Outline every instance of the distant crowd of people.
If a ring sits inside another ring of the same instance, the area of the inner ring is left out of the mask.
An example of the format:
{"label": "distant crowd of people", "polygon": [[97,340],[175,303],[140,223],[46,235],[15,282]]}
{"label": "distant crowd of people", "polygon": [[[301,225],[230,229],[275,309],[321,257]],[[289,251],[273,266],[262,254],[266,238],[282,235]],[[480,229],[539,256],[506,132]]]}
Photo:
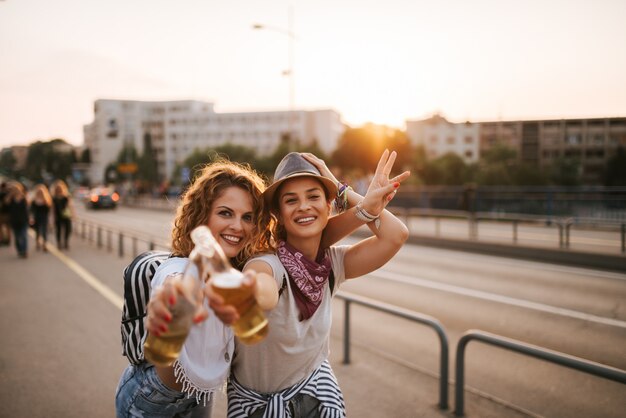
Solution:
{"label": "distant crowd of people", "polygon": [[23,184],[17,181],[1,182],[0,187],[0,246],[10,246],[12,239],[19,258],[27,258],[29,249],[28,240],[28,229],[33,228],[35,235],[35,247],[37,251],[48,252],[48,233],[54,228],[57,247],[61,249],[69,249],[69,242],[74,214],[73,202],[66,183],[61,180],[57,180],[48,187],[44,184],[37,184],[29,194]]}

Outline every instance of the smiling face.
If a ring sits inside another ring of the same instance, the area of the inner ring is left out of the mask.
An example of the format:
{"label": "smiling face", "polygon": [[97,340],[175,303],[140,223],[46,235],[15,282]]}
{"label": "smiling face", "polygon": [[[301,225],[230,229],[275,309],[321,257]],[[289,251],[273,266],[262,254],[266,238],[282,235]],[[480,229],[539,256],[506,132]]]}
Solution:
{"label": "smiling face", "polygon": [[221,195],[217,198],[213,202],[207,224],[217,241],[223,249],[226,256],[230,258],[235,257],[243,247],[250,236],[254,226],[253,217],[253,203],[252,198],[248,192],[238,187],[232,186],[225,189]]}
{"label": "smiling face", "polygon": [[278,200],[279,214],[279,221],[284,227],[287,237],[287,241],[310,238],[321,238],[321,235],[328,222],[330,211],[330,202],[326,199],[325,190],[321,183],[313,178],[304,176],[288,180],[280,187]]}

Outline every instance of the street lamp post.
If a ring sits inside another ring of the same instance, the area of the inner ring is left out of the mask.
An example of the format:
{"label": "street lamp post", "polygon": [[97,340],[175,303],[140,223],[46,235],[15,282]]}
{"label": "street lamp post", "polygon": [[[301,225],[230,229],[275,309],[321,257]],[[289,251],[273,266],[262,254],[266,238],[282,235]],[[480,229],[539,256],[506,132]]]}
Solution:
{"label": "street lamp post", "polygon": [[280,33],[287,36],[289,41],[288,44],[288,68],[282,72],[283,75],[289,77],[289,93],[288,132],[288,136],[290,140],[293,136],[292,127],[292,123],[293,113],[295,109],[295,93],[294,58],[294,41],[296,37],[293,28],[293,9],[290,4],[288,11],[288,27],[286,30],[282,28],[261,24],[253,24],[252,28],[255,30],[268,30]]}

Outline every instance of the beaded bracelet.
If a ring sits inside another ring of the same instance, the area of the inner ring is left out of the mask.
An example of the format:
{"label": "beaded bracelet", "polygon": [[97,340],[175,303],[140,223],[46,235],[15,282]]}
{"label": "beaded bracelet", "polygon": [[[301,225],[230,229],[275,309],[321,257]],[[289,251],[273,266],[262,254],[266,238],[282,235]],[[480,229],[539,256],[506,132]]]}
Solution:
{"label": "beaded bracelet", "polygon": [[334,200],[334,205],[336,213],[341,213],[347,210],[348,206],[348,191],[352,189],[348,184],[339,182],[338,185],[338,189],[337,196]]}

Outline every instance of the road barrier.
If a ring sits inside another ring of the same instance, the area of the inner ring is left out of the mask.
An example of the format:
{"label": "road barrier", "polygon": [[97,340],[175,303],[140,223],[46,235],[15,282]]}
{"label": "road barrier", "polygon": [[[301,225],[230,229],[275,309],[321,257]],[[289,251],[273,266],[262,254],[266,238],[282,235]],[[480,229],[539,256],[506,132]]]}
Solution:
{"label": "road barrier", "polygon": [[449,347],[447,335],[443,327],[439,321],[433,317],[374,300],[364,297],[344,292],[339,292],[335,297],[344,300],[344,355],[343,364],[350,364],[350,348],[351,344],[350,331],[350,307],[351,303],[357,304],[379,311],[420,323],[434,329],[440,341],[440,384],[439,409],[448,409],[448,403]]}
{"label": "road barrier", "polygon": [[127,244],[131,244],[132,252],[130,255],[133,258],[140,253],[139,244],[141,242],[146,249],[140,251],[153,250],[157,248],[169,251],[170,247],[168,243],[145,234],[137,233],[130,233],[94,222],[89,221],[82,219],[77,219],[73,222],[78,226],[74,228],[74,233],[83,239],[96,244],[97,248],[101,249],[104,245],[103,236],[106,232],[106,249],[110,252],[114,251],[113,239],[113,235],[117,235],[117,254],[121,258],[127,255],[125,251]]}
{"label": "road barrier", "polygon": [[475,340],[537,358],[621,383],[626,383],[626,371],[584,359],[548,349],[490,333],[478,330],[470,330],[465,332],[457,344],[456,356],[455,409],[455,416],[464,416],[464,367],[466,347],[470,341]]}

